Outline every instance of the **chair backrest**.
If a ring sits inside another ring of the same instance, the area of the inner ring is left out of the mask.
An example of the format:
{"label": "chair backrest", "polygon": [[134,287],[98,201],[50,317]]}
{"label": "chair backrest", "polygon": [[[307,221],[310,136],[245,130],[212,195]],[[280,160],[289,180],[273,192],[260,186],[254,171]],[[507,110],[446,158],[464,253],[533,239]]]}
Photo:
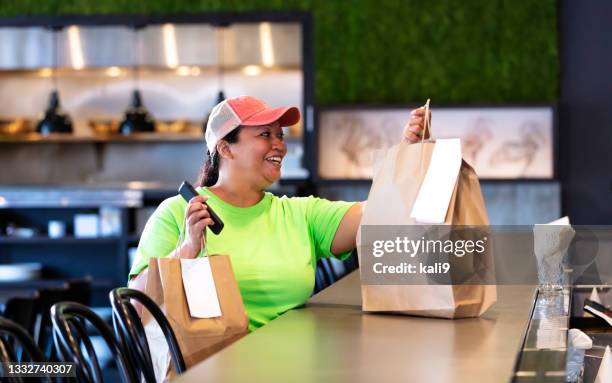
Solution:
{"label": "chair backrest", "polygon": [[138,380],[136,373],[127,356],[126,352],[114,337],[112,331],[107,324],[88,307],[74,302],[61,302],[52,306],[51,315],[53,326],[53,337],[58,354],[62,356],[63,361],[75,363],[78,382],[103,382],[102,373],[95,351],[85,328],[85,322],[89,323],[102,337],[110,350],[116,362],[124,382],[134,382]]}
{"label": "chair backrest", "polygon": [[0,315],[17,323],[23,327],[29,332],[34,331],[36,320],[36,309],[39,299],[39,293],[36,289],[26,288],[21,289],[2,290],[1,294],[4,305],[3,309],[0,311]]}
{"label": "chair backrest", "polygon": [[40,295],[37,306],[37,318],[33,333],[34,339],[47,358],[51,360],[54,357],[52,339],[52,327],[50,310],[53,305],[60,302],[69,300],[67,295],[68,285],[66,282],[65,284],[51,287],[44,287],[39,290]]}
{"label": "chair backrest", "polygon": [[187,370],[178,342],[170,324],[164,314],[154,301],[141,291],[122,287],[112,290],[109,295],[113,311],[113,323],[117,338],[123,341],[135,366],[147,381],[155,382],[155,378],[150,351],[143,326],[137,311],[131,302],[132,298],[148,310],[163,332],[167,343],[176,373],[181,374]]}
{"label": "chair backrest", "polygon": [[80,303],[84,305],[89,305],[91,301],[91,291],[92,277],[88,276],[84,276],[86,277],[69,279],[66,281],[68,284],[68,290],[69,300],[75,302]]}
{"label": "chair backrest", "polygon": [[330,260],[326,258],[322,258],[318,260],[315,275],[315,289],[314,294],[320,291],[334,283],[338,278],[333,267]]}
{"label": "chair backrest", "polygon": [[[0,318],[0,370],[4,368],[4,363],[19,362],[29,361],[32,362],[44,362],[46,361],[42,353],[28,333],[23,327],[11,320],[1,317]],[[17,344],[23,352],[22,358],[18,358],[14,347]],[[20,381],[20,379],[13,379],[13,381]],[[42,381],[51,381],[48,378]]]}
{"label": "chair backrest", "polygon": [[55,281],[55,283],[39,287],[40,294],[37,321],[34,333],[34,337],[47,358],[51,360],[56,358],[54,351],[52,336],[52,326],[50,314],[50,308],[55,304],[64,301],[70,301],[79,303],[85,305],[89,305],[91,292],[91,278],[85,277],[76,279],[60,280]]}

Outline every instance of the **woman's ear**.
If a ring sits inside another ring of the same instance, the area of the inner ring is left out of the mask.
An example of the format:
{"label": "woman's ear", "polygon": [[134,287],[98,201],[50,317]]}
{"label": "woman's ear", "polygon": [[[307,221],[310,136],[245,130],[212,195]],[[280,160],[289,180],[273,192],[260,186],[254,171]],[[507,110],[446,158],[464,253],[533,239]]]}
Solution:
{"label": "woman's ear", "polygon": [[222,140],[220,140],[217,144],[217,151],[222,158],[230,159],[233,158],[233,154],[232,154],[230,145],[226,141]]}

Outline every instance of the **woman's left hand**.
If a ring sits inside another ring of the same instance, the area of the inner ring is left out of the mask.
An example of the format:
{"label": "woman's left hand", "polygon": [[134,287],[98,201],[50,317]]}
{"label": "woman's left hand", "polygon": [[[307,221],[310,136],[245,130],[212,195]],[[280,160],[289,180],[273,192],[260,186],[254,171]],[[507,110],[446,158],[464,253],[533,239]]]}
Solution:
{"label": "woman's left hand", "polygon": [[[412,111],[410,119],[404,128],[403,135],[404,140],[410,143],[415,143],[421,140],[423,134],[425,118],[425,107],[421,107]],[[428,116],[429,121],[428,125],[430,126],[431,122],[431,111],[429,111]],[[425,139],[429,139],[429,128],[425,135]]]}

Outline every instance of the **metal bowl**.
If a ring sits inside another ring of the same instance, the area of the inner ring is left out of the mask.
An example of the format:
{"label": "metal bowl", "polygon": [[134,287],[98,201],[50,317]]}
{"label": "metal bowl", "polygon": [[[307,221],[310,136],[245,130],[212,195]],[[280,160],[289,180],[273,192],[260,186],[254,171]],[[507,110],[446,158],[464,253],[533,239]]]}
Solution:
{"label": "metal bowl", "polygon": [[33,126],[29,120],[22,118],[18,118],[13,120],[0,120],[0,134],[5,135],[17,135],[24,134],[32,132]]}
{"label": "metal bowl", "polygon": [[88,123],[89,126],[95,134],[102,135],[115,134],[119,132],[119,127],[120,125],[118,120],[90,120]]}
{"label": "metal bowl", "polygon": [[184,120],[175,120],[173,121],[156,121],[156,125],[155,128],[156,132],[163,133],[180,133],[186,130],[188,126],[188,122]]}

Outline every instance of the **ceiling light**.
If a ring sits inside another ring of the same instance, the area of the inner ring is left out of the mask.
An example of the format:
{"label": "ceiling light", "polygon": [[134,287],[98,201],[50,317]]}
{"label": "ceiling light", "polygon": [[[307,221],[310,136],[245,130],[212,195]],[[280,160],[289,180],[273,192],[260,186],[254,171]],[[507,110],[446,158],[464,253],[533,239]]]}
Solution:
{"label": "ceiling light", "polygon": [[59,29],[54,29],[52,33],[53,41],[53,60],[54,66],[51,72],[53,81],[53,89],[50,95],[47,108],[44,113],[42,119],[37,124],[36,129],[40,134],[45,135],[53,133],[72,133],[73,130],[71,118],[61,109],[57,83],[56,71],[58,64],[58,37]]}
{"label": "ceiling light", "polygon": [[122,73],[121,69],[119,67],[113,66],[111,67],[110,67],[106,70],[106,74],[111,77],[119,77]]}
{"label": "ceiling light", "polygon": [[177,68],[176,73],[180,76],[189,76],[191,73],[191,71],[189,67],[185,66],[181,66]]}
{"label": "ceiling light", "polygon": [[259,66],[255,65],[247,65],[249,66],[245,66],[242,71],[243,73],[244,74],[248,76],[256,76],[260,74],[261,74],[261,69]]}
{"label": "ceiling light", "polygon": [[53,74],[53,70],[50,68],[42,68],[41,70],[40,68],[39,75],[42,77],[51,77]]}
{"label": "ceiling light", "polygon": [[68,37],[72,67],[75,69],[84,69],[84,62],[83,53],[80,36],[79,29],[77,26],[70,26],[67,31],[68,33]]}
{"label": "ceiling light", "polygon": [[128,135],[133,133],[146,132],[155,132],[155,125],[153,119],[144,106],[142,102],[142,97],[138,89],[132,92],[132,97],[130,105],[126,111],[123,120],[121,121],[119,131],[124,135]]}
{"label": "ceiling light", "polygon": [[175,26],[172,24],[164,24],[162,27],[162,32],[164,45],[164,49],[166,65],[171,68],[176,68],[178,65],[178,54],[177,50],[176,39]]}
{"label": "ceiling light", "polygon": [[261,51],[262,62],[265,67],[269,67],[273,66],[275,61],[273,47],[272,39],[271,24],[268,22],[262,22],[259,27]]}

